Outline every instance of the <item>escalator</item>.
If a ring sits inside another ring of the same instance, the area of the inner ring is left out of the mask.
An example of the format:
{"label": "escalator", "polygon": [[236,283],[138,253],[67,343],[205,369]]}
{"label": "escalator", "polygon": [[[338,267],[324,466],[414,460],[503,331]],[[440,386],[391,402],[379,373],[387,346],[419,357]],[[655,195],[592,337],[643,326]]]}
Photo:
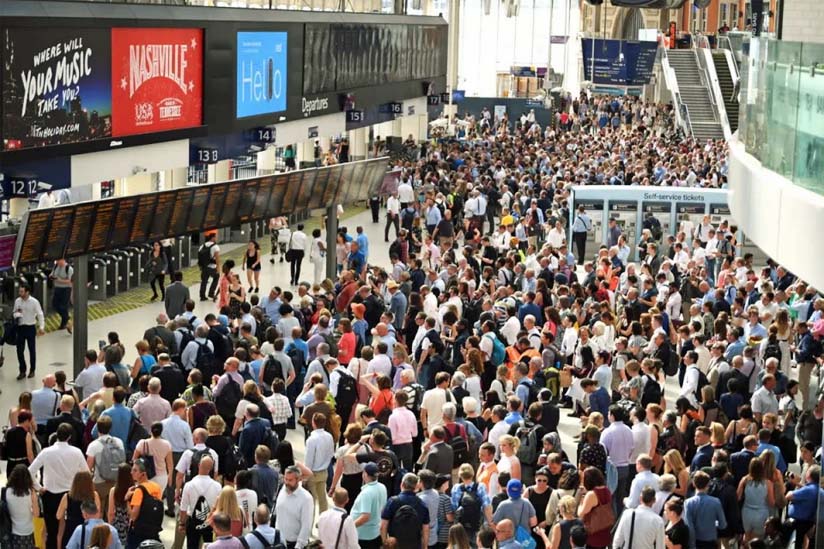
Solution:
{"label": "escalator", "polygon": [[717,50],[712,53],[712,57],[716,73],[724,100],[728,120],[731,132],[735,132],[738,127],[739,108],[738,95],[738,91],[729,66],[727,55],[724,50]]}

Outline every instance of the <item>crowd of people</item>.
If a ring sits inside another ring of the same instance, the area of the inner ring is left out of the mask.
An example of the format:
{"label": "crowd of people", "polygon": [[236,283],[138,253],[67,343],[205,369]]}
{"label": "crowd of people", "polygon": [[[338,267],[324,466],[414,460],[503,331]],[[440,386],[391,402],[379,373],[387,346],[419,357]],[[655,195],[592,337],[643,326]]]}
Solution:
{"label": "crowd of people", "polygon": [[[247,248],[248,290],[210,237],[199,254],[203,278],[199,305],[185,291],[165,290],[165,311],[141,334],[111,334],[100,351],[88,350],[84,369],[70,386],[63,371],[44,376],[41,389],[21,393],[2,446],[8,479],[0,505],[0,543],[13,549],[34,547],[39,522],[47,549],[158,547],[165,515],[175,520],[174,547],[253,548],[437,548],[666,549],[816,547],[824,398],[813,380],[822,360],[824,298],[777,263],[754,267],[729,223],[685,226],[670,236],[649,224],[633,257],[619,226],[610,223],[607,246],[586,250],[586,239],[572,254],[576,234],[592,230],[585,211],[566,211],[572,184],[723,186],[727,177],[725,144],[684,139],[671,127],[666,108],[628,99],[582,96],[565,106],[554,126],[543,130],[527,115],[515,123],[483,114],[462,139],[430,142],[418,160],[394,166],[399,179],[382,206],[389,257],[374,257],[363,227],[337,234],[338,277],[303,281],[292,265],[290,288],[258,289],[262,258],[257,242]],[[272,221],[272,260],[294,248],[295,233],[311,257],[325,240],[291,232],[280,218]],[[135,342],[136,360],[128,364],[122,339]]]}

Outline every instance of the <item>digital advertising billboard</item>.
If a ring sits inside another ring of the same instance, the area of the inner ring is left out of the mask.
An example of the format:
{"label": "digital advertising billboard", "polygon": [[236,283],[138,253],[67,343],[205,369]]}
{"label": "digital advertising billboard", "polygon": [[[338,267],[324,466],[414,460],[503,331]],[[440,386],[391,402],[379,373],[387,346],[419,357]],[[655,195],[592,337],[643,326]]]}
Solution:
{"label": "digital advertising billboard", "polygon": [[111,71],[109,29],[36,27],[35,28],[18,27],[3,29],[3,53],[4,75],[2,88],[3,114],[3,149],[7,151],[27,148],[66,144],[111,137],[112,129]]}
{"label": "digital advertising billboard", "polygon": [[202,122],[203,29],[187,28],[113,28],[111,32],[112,72],[111,80],[113,111],[113,133],[115,137],[180,129],[200,126]]}
{"label": "digital advertising billboard", "polygon": [[242,118],[285,111],[287,107],[287,74],[288,32],[237,32],[236,106],[236,118]]}

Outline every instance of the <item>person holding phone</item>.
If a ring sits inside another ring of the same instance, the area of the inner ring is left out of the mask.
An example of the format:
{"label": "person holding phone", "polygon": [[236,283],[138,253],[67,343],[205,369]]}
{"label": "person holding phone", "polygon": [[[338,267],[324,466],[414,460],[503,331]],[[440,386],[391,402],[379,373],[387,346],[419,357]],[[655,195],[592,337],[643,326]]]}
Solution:
{"label": "person holding phone", "polygon": [[28,285],[24,284],[19,287],[19,296],[15,301],[13,308],[13,315],[17,324],[17,339],[16,343],[19,368],[19,374],[16,380],[23,380],[26,376],[25,346],[28,346],[31,365],[27,378],[34,378],[36,366],[36,337],[44,335],[45,319],[42,307],[38,300],[31,295],[31,290]]}

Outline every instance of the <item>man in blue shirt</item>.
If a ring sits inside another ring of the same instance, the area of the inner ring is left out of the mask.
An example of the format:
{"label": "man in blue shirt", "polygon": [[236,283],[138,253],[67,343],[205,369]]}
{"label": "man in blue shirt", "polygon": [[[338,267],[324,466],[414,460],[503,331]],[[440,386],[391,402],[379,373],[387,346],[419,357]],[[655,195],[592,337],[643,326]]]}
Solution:
{"label": "man in blue shirt", "polygon": [[[134,448],[129,446],[128,436],[133,417],[136,420],[136,416],[131,408],[126,408],[123,403],[127,397],[127,393],[125,389],[121,387],[117,387],[114,391],[113,396],[113,406],[105,410],[102,415],[109,416],[112,420],[112,427],[109,433],[123,442],[124,448],[134,450]],[[92,432],[93,438],[97,438],[98,434],[96,424]]]}
{"label": "man in blue shirt", "polygon": [[598,412],[602,414],[604,418],[604,426],[609,427],[608,415],[611,398],[607,390],[603,387],[598,387],[598,382],[592,379],[587,378],[581,381],[581,387],[585,393],[589,394],[590,413],[594,412]]}
{"label": "man in blue shirt", "polygon": [[107,525],[110,531],[109,542],[107,547],[102,549],[119,549],[122,547],[117,530],[112,526],[105,523],[100,517],[100,511],[94,501],[84,501],[81,505],[81,510],[84,523],[76,527],[69,540],[66,546],[67,549],[86,549],[89,545],[94,528],[100,525]]}
{"label": "man in blue shirt", "polygon": [[693,484],[696,490],[696,494],[686,500],[683,517],[691,532],[690,541],[690,549],[717,549],[718,531],[726,528],[727,524],[722,505],[718,499],[706,493],[711,478],[702,471],[697,471],[693,478]]}
{"label": "man in blue shirt", "polygon": [[360,546],[364,549],[380,549],[382,542],[380,534],[381,520],[381,512],[387,501],[387,488],[377,480],[378,468],[375,463],[369,462],[363,466],[363,485],[353,505],[351,514],[355,521]]}
{"label": "man in blue shirt", "polygon": [[279,311],[280,307],[283,303],[280,297],[281,289],[279,286],[274,286],[270,291],[268,295],[262,298],[260,304],[267,316],[270,318],[272,325],[276,325],[280,319],[280,313]]}
{"label": "man in blue shirt", "polygon": [[425,222],[426,228],[429,234],[433,233],[436,227],[440,222],[442,218],[442,215],[440,210],[435,204],[433,200],[429,199],[428,201],[428,205],[425,216]]}
{"label": "man in blue shirt", "polygon": [[362,226],[358,226],[356,229],[357,235],[355,241],[364,257],[368,261],[369,252],[368,248],[369,248],[368,238],[364,232]]}
{"label": "man in blue shirt", "polygon": [[789,503],[788,517],[795,520],[794,528],[796,533],[796,549],[802,549],[806,534],[815,523],[818,509],[824,501],[824,490],[820,486],[820,466],[814,465],[807,470],[805,479],[806,484],[802,487],[787,493],[785,498]]}
{"label": "man in blue shirt", "polygon": [[729,331],[727,336],[728,344],[724,354],[724,358],[727,363],[731,363],[733,358],[742,354],[746,344],[742,339],[743,335],[743,328],[738,327]]}
{"label": "man in blue shirt", "polygon": [[360,246],[358,242],[352,242],[351,245],[350,252],[347,258],[348,267],[356,274],[356,278],[360,278],[366,266],[366,255],[360,250]]}
{"label": "man in blue shirt", "polygon": [[771,451],[774,455],[776,459],[776,466],[783,475],[787,470],[787,465],[779,448],[774,445],[769,443],[772,433],[769,429],[762,429],[758,432],[759,444],[756,450],[756,455],[760,455],[765,451]]}
{"label": "man in blue shirt", "polygon": [[415,493],[419,480],[418,476],[413,473],[408,473],[404,475],[401,484],[401,493],[389,499],[386,504],[381,514],[381,525],[380,532],[382,540],[385,542],[389,536],[398,537],[399,532],[394,531],[391,524],[393,519],[401,507],[410,506],[417,513],[419,523],[423,526],[420,535],[415,534],[415,539],[419,540],[423,539],[428,540],[429,534],[429,512],[427,508]]}

